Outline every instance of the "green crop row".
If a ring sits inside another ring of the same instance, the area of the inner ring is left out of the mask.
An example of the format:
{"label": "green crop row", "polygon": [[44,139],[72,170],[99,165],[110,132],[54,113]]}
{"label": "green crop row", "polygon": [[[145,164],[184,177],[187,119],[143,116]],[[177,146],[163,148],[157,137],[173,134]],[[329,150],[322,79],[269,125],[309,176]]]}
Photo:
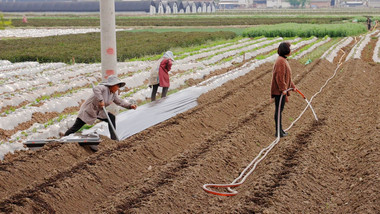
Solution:
{"label": "green crop row", "polygon": [[339,42],[342,38],[336,37],[338,38],[332,38],[331,41],[328,42],[320,46],[316,49],[304,56],[300,59],[299,58],[299,62],[303,64],[307,63],[308,60],[313,61],[320,58],[329,48]]}
{"label": "green crop row", "polygon": [[[354,20],[352,21],[361,22],[367,22],[367,17],[363,16],[356,16],[352,18]],[[371,21],[380,21],[380,17],[378,16],[370,16]]]}
{"label": "green crop row", "polygon": [[316,40],[315,41],[308,44],[299,49],[297,52],[292,53],[291,57],[289,58],[293,58],[305,51],[309,49],[309,48],[322,41],[328,38],[326,35],[324,38],[320,38]]}
{"label": "green crop row", "polygon": [[[4,60],[8,60],[12,62],[34,61],[43,62],[60,62],[71,63],[74,61],[78,63],[95,63],[101,61],[100,50],[100,33],[90,33],[84,34],[57,36],[11,40],[0,40],[0,59]],[[220,39],[231,39],[236,37],[236,34],[232,32],[220,32],[168,32],[164,33],[144,32],[137,33],[125,32],[117,32],[117,51],[118,61],[125,61],[134,58],[139,58],[144,56],[160,54],[174,47],[186,47],[203,44],[208,41],[212,41]]]}
{"label": "green crop row", "polygon": [[203,53],[211,51],[212,50],[207,50],[205,51],[204,49],[213,47],[221,45],[222,46],[216,49],[220,49],[229,46],[231,46],[243,38],[239,36],[235,38],[227,40],[219,40],[196,46],[193,46],[181,49],[180,51],[175,51],[174,54],[176,56],[175,58],[176,60],[183,59],[189,56],[192,56],[196,54],[200,54],[201,49]]}
{"label": "green crop row", "polygon": [[308,37],[312,36],[321,37],[327,36],[332,37],[342,37],[358,35],[367,31],[366,26],[362,24],[351,23],[333,24],[318,24],[320,25],[312,24],[305,24],[285,23],[287,24],[266,25],[250,28],[243,32],[243,36],[252,37],[262,36],[271,37],[278,37],[276,36],[285,37],[292,37],[296,36],[303,37]]}
{"label": "green crop row", "polygon": [[213,53],[215,54],[210,55],[206,58],[200,60],[200,61],[207,60],[208,60],[214,57],[214,56],[218,55],[231,51],[241,49],[261,42],[263,41],[255,41],[260,39],[264,37],[257,37],[255,38],[250,42],[254,42],[252,43],[246,44],[243,46],[238,47],[229,49],[228,50],[220,51],[217,50]]}

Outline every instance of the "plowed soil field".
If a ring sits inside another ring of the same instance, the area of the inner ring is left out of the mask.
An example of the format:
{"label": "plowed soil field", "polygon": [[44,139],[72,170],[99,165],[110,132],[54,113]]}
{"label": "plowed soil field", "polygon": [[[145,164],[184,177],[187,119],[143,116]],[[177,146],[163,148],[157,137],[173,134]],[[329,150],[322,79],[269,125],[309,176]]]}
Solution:
{"label": "plowed soil field", "polygon": [[[275,128],[273,117],[274,105],[270,99],[270,86],[273,63],[265,64],[245,75],[201,96],[197,107],[119,142],[103,138],[98,151],[94,153],[90,149],[74,144],[53,144],[36,151],[23,151],[7,156],[0,166],[0,211],[7,213],[375,213],[380,213],[380,83],[380,65],[362,60],[349,60],[339,68],[336,75],[313,100],[312,104],[320,121],[316,121],[309,109],[289,131],[290,135],[281,139],[279,143],[260,164],[244,184],[236,188],[239,194],[233,197],[222,197],[206,193],[201,187],[206,183],[231,183],[260,151],[274,140]],[[319,91],[328,78],[332,76],[337,65],[324,60],[318,60],[306,66],[290,59],[295,84],[309,98]],[[298,95],[292,92],[283,114],[283,121],[285,129],[302,111],[307,103]]]}

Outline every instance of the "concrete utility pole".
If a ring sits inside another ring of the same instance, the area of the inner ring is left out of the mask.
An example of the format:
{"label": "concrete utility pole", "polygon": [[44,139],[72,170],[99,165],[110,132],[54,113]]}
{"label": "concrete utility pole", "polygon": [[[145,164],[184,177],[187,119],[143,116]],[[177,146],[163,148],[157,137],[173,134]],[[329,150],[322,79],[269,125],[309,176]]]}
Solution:
{"label": "concrete utility pole", "polygon": [[113,74],[117,75],[117,69],[116,71],[117,61],[116,41],[115,18],[115,4],[114,0],[100,0],[100,16],[101,38],[101,59],[102,77],[103,81]]}

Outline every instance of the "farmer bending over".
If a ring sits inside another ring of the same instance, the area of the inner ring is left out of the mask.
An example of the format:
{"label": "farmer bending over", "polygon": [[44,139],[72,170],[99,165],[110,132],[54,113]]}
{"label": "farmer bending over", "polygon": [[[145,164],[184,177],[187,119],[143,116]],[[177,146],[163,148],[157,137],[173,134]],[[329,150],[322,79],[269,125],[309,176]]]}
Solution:
{"label": "farmer bending over", "polygon": [[[67,130],[64,136],[67,136],[78,131],[81,127],[87,123],[92,125],[96,119],[107,122],[109,130],[111,137],[111,139],[116,140],[116,136],[111,127],[103,110],[103,106],[108,106],[113,102],[117,105],[130,109],[135,109],[138,107],[134,104],[131,104],[124,100],[118,97],[117,91],[122,87],[125,86],[125,82],[120,81],[115,75],[110,75],[106,81],[93,88],[94,94],[89,97],[84,103],[81,107],[77,118],[74,124],[71,128]],[[115,117],[112,113],[108,113],[110,119],[116,131]]]}
{"label": "farmer bending over", "polygon": [[166,97],[168,90],[169,86],[170,88],[169,73],[167,73],[171,70],[172,64],[174,61],[173,53],[171,51],[167,51],[159,61],[159,64],[153,66],[150,77],[149,78],[149,85],[153,87],[151,97],[151,101],[155,101],[156,99],[156,94],[159,86],[163,88],[162,91],[161,98]]}

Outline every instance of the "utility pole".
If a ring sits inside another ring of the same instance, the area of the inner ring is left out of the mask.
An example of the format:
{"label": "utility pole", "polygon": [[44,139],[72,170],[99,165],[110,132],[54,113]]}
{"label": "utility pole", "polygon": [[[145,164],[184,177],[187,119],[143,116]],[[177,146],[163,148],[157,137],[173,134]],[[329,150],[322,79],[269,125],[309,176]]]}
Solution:
{"label": "utility pole", "polygon": [[101,59],[102,79],[104,80],[108,78],[108,76],[113,75],[113,74],[117,75],[117,69],[116,71],[117,61],[116,41],[115,18],[115,4],[114,0],[100,0],[100,16],[101,38]]}

